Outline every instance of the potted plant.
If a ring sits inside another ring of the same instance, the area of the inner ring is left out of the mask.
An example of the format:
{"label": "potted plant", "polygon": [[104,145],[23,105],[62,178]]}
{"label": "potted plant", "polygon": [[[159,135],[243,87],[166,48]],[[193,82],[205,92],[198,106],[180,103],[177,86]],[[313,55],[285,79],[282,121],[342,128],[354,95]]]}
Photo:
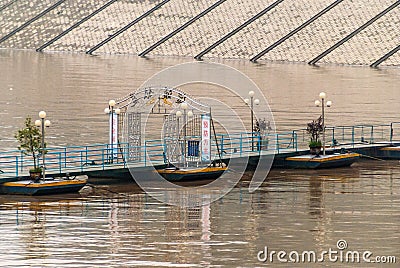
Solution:
{"label": "potted plant", "polygon": [[266,121],[266,119],[265,118],[258,120],[257,118],[255,124],[253,131],[254,133],[255,131],[255,135],[258,136],[257,149],[258,151],[262,150],[266,150],[268,149],[269,137],[268,137],[270,130],[272,130],[270,121]]}
{"label": "potted plant", "polygon": [[307,133],[310,134],[310,141],[309,143],[310,153],[318,156],[321,151],[322,144],[319,138],[321,133],[323,132],[322,117],[321,115],[317,120],[314,120],[307,124]]}
{"label": "potted plant", "polygon": [[18,149],[23,150],[23,154],[32,156],[33,160],[33,168],[29,170],[31,178],[38,179],[41,175],[42,169],[39,165],[39,154],[42,153],[41,146],[41,139],[42,137],[40,132],[36,126],[32,123],[32,119],[28,116],[25,120],[25,127],[17,131],[15,137],[19,143]]}

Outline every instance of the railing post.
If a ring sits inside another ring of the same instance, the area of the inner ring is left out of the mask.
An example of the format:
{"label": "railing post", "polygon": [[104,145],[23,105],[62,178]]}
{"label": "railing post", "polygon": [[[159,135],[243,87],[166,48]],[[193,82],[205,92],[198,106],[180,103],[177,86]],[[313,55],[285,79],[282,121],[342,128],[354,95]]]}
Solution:
{"label": "railing post", "polygon": [[22,162],[24,161],[23,154],[24,156],[23,151],[20,151],[20,156],[21,166],[20,164],[21,168],[21,172],[23,172],[24,163]]}
{"label": "railing post", "polygon": [[364,141],[364,127],[362,124],[361,129],[361,140]]}
{"label": "railing post", "polygon": [[68,167],[67,166],[67,149],[65,146],[64,151],[64,168]]}
{"label": "railing post", "polygon": [[85,162],[87,165],[88,161],[88,146],[85,146]]}
{"label": "railing post", "polygon": [[129,160],[129,153],[130,145],[129,142],[126,146],[125,144],[125,154],[124,163],[124,167],[126,167],[127,163]]}
{"label": "railing post", "polygon": [[240,145],[239,143],[240,149],[240,158],[242,156],[243,146],[243,135],[244,134],[240,133]]}
{"label": "railing post", "polygon": [[144,145],[144,165],[146,168],[147,164],[147,158],[146,160],[147,156],[147,148],[146,147],[147,143],[145,140]]}
{"label": "railing post", "polygon": [[332,130],[332,144],[335,145],[336,144],[335,141],[335,127],[333,127]]}
{"label": "railing post", "polygon": [[292,147],[294,150],[295,146],[295,130],[293,130],[292,133],[292,139],[293,143]]}
{"label": "railing post", "polygon": [[123,148],[122,146],[123,150],[122,148],[122,154],[121,152],[122,156],[124,165],[124,169],[126,166],[126,160],[127,162],[126,155],[126,144],[124,144]]}
{"label": "railing post", "polygon": [[355,143],[354,145],[355,140],[354,142],[355,136],[355,128],[356,127],[352,126],[352,145],[354,149]]}
{"label": "railing post", "polygon": [[15,156],[16,160],[16,175],[17,177],[19,173],[18,172],[19,168],[18,167],[18,163],[19,159],[18,161],[18,156]]}
{"label": "railing post", "polygon": [[276,146],[277,152],[279,155],[279,134],[276,134]]}
{"label": "railing post", "polygon": [[61,151],[59,154],[59,172],[61,175],[62,171],[62,160]]}
{"label": "railing post", "polygon": [[372,124],[371,129],[370,143],[374,143],[374,127]]}
{"label": "railing post", "polygon": [[342,126],[342,142],[345,142],[345,137],[344,130],[344,126]]}
{"label": "railing post", "polygon": [[107,156],[106,157],[108,163],[110,161],[109,150],[109,144],[107,143],[106,148],[106,152]]}
{"label": "railing post", "polygon": [[224,146],[224,135],[221,135],[221,156],[223,154]]}
{"label": "railing post", "polygon": [[81,172],[83,172],[83,163],[82,165],[83,161],[83,151],[81,151],[80,154],[80,162]]}
{"label": "railing post", "polygon": [[[105,150],[103,147],[102,152],[102,168],[104,171],[104,161],[105,163],[104,154],[104,150]],[[106,148],[107,152],[108,152],[108,151]]]}
{"label": "railing post", "polygon": [[390,143],[392,143],[393,139],[393,121],[390,125]]}
{"label": "railing post", "polygon": [[129,156],[130,144],[128,143],[126,144],[125,145],[125,153],[124,164],[126,168],[128,161],[129,163]]}

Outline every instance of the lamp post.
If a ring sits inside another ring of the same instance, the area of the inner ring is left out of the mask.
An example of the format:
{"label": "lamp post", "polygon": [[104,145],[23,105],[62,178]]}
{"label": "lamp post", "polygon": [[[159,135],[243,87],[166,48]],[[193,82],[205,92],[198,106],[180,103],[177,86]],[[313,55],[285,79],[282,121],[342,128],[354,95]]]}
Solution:
{"label": "lamp post", "polygon": [[44,144],[45,136],[45,127],[49,127],[51,124],[50,120],[45,120],[46,116],[46,112],[44,111],[40,111],[39,114],[40,119],[36,120],[35,122],[35,126],[40,127],[41,127],[41,151],[42,157],[43,175],[43,181],[45,178],[45,142]]}
{"label": "lamp post", "polygon": [[329,107],[332,105],[332,101],[326,101],[326,94],[325,92],[321,92],[318,97],[322,100],[321,101],[317,100],[316,99],[315,104],[318,108],[321,104],[322,110],[322,125],[323,133],[322,131],[323,137],[322,145],[323,149],[323,155],[325,155],[325,106],[328,107]]}
{"label": "lamp post", "polygon": [[252,145],[252,151],[254,151],[254,105],[259,105],[260,102],[259,99],[254,99],[254,91],[249,91],[248,94],[250,98],[250,100],[247,98],[244,100],[246,104],[250,104],[251,114],[251,127]]}
{"label": "lamp post", "polygon": [[107,114],[109,114],[110,121],[109,122],[109,143],[111,146],[111,152],[112,152],[110,161],[113,163],[114,155],[114,147],[118,148],[118,124],[117,117],[115,117],[114,114],[117,116],[121,113],[119,108],[115,108],[116,102],[115,100],[110,100],[108,104],[109,104],[109,107],[105,108],[104,111]]}

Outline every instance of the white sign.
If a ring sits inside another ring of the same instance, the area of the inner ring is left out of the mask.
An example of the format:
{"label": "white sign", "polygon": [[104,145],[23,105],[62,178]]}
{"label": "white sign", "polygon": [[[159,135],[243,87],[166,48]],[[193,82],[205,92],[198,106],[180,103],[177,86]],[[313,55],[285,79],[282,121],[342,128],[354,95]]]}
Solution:
{"label": "white sign", "polygon": [[110,112],[109,123],[109,144],[112,145],[112,158],[117,158],[118,156],[118,115],[115,113],[111,114]]}
{"label": "white sign", "polygon": [[202,150],[201,159],[203,161],[211,161],[211,151],[210,132],[210,116],[208,115],[202,115],[202,132],[201,137],[202,135],[201,150]]}

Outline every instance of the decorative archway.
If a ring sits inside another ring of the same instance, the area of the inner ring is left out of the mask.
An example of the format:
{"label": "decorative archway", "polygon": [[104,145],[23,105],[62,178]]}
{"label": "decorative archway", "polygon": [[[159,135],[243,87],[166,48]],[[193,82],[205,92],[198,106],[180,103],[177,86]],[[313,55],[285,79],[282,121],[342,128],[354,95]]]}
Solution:
{"label": "decorative archway", "polygon": [[[137,162],[143,159],[142,153],[144,126],[142,121],[147,121],[150,115],[159,115],[164,117],[162,134],[164,158],[165,162],[179,162],[187,164],[187,160],[194,162],[198,162],[202,159],[198,152],[202,128],[201,123],[203,115],[210,114],[210,107],[206,104],[199,101],[185,92],[177,88],[162,86],[156,86],[152,87],[140,88],[115,101],[121,110],[119,129],[122,129],[122,141],[127,144],[129,149],[125,161],[130,162]],[[190,141],[185,138],[190,136]],[[181,108],[184,103],[184,109]]]}

